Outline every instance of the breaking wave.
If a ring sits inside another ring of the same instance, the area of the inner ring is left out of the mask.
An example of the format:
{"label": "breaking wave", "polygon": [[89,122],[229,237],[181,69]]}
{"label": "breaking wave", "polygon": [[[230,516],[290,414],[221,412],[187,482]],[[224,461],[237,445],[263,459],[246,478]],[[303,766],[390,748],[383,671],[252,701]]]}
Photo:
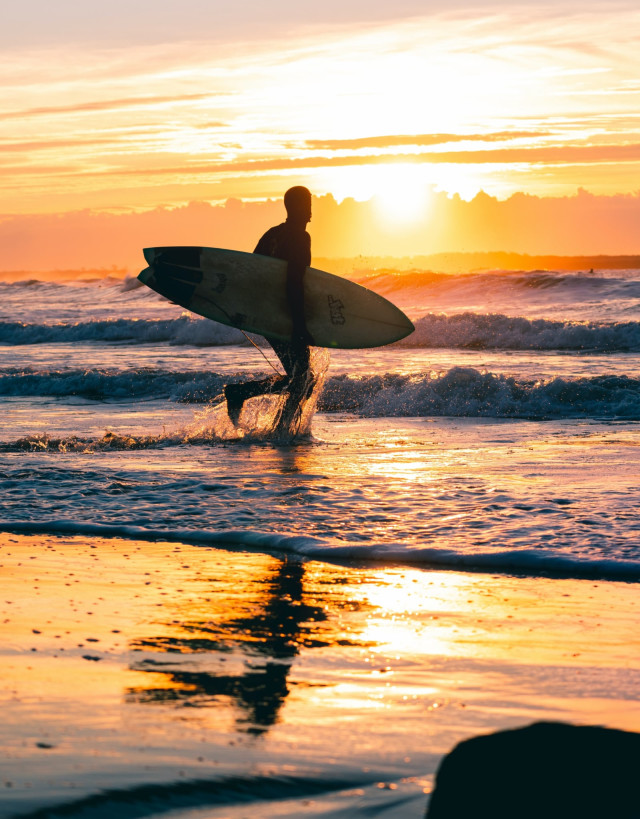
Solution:
{"label": "breaking wave", "polygon": [[150,368],[141,368],[123,371],[87,370],[79,369],[41,372],[28,370],[20,371],[8,371],[0,375],[0,396],[37,396],[76,397],[103,401],[147,399],[167,399],[180,403],[204,403],[219,395],[225,383],[234,379],[208,371],[191,371],[179,372]]}
{"label": "breaking wave", "polygon": [[[415,322],[416,331],[398,344],[407,347],[433,348],[596,351],[601,352],[621,352],[640,351],[640,322],[576,322],[465,312],[457,314],[429,313]],[[0,343],[10,345],[87,342],[143,344],[162,343],[183,346],[222,346],[248,343],[244,335],[238,330],[207,320],[183,316],[172,319],[121,319],[49,324],[13,322],[0,322]]]}
{"label": "breaking wave", "polygon": [[571,379],[557,377],[542,382],[498,374],[480,372],[473,368],[455,367],[443,374],[414,376],[392,374],[359,378],[336,376],[328,381],[319,408],[326,411],[345,410],[369,417],[436,416],[526,418],[623,418],[640,419],[640,379],[623,376],[600,376]]}
{"label": "breaking wave", "polygon": [[403,270],[382,269],[358,276],[362,283],[385,295],[408,289],[429,291],[438,294],[447,289],[453,296],[463,293],[467,296],[476,290],[478,294],[491,294],[497,290],[533,291],[552,290],[557,293],[563,291],[576,296],[596,295],[600,298],[640,298],[640,283],[637,270],[632,269],[584,271],[576,272],[545,270],[487,270],[459,273],[447,273],[416,269],[407,271]]}
{"label": "breaking wave", "polygon": [[586,322],[574,322],[506,316],[499,314],[482,314],[466,312],[455,315],[429,313],[415,322],[416,332],[398,344],[404,346],[436,348],[597,351],[602,352],[628,352],[640,350],[640,322],[635,321],[606,323]]}
{"label": "breaking wave", "polygon": [[[441,374],[388,374],[365,376],[336,375],[327,379],[317,407],[322,412],[349,412],[366,417],[439,416],[525,418],[609,418],[640,419],[640,379],[628,376],[604,375],[576,378],[555,377],[545,380],[535,380],[481,371],[467,367],[455,367]],[[208,372],[174,372],[152,369],[118,371],[74,370],[55,372],[10,372],[0,376],[0,396],[69,396],[102,401],[147,399],[168,400],[180,403],[204,404],[220,399],[223,385],[241,377]],[[252,379],[264,375],[256,373],[242,378]]]}
{"label": "breaking wave", "polygon": [[241,331],[204,319],[193,319],[187,316],[172,319],[112,319],[73,323],[33,324],[18,322],[0,322],[0,343],[12,345],[83,342],[133,343],[138,344],[166,342],[177,345],[210,346],[220,346],[247,343]]}

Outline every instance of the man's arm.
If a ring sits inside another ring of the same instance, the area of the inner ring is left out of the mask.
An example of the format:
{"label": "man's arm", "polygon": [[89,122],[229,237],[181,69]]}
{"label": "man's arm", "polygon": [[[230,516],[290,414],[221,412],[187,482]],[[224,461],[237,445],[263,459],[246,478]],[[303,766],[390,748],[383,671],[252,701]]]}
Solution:
{"label": "man's arm", "polygon": [[286,287],[286,292],[293,323],[292,340],[304,343],[311,346],[315,343],[306,326],[304,303],[304,278],[306,269],[310,262],[310,238],[306,232],[298,245],[294,248],[288,261]]}
{"label": "man's arm", "polygon": [[292,238],[290,233],[282,231],[283,225],[270,229],[262,236],[253,252],[257,254],[278,258],[287,261],[286,296],[293,324],[292,341],[301,342],[311,346],[315,343],[306,327],[304,308],[304,278],[305,272],[311,261],[310,238],[309,234],[303,231]]}

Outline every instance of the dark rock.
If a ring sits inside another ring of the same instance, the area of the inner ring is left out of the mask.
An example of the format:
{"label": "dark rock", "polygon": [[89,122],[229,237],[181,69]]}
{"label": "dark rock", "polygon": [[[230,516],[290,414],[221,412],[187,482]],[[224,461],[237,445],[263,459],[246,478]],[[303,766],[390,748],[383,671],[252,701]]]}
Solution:
{"label": "dark rock", "polygon": [[493,819],[568,819],[575,817],[585,819],[640,819],[640,791],[638,772],[640,761],[640,734],[592,726],[575,726],[559,723],[537,723],[527,727],[473,738],[460,743],[443,759],[437,772],[436,785],[426,815],[428,819],[465,819],[489,817]]}

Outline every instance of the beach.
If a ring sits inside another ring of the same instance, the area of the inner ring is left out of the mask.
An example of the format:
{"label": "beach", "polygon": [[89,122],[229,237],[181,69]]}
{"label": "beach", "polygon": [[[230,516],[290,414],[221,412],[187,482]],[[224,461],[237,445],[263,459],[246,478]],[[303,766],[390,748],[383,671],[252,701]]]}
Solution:
{"label": "beach", "polygon": [[125,277],[57,282],[29,279],[1,284],[0,342],[0,520],[2,697],[0,817],[155,817],[357,816],[422,817],[440,760],[459,740],[544,719],[640,731],[638,618],[640,455],[637,436],[640,344],[637,270],[591,273],[500,271],[458,274],[367,274],[362,278],[408,311],[417,326],[413,342],[370,351],[333,351],[323,372],[309,434],[293,441],[273,440],[260,407],[250,406],[239,430],[231,426],[219,397],[224,383],[263,376],[267,366],[260,350],[241,344],[230,329],[191,317]]}
{"label": "beach", "polygon": [[634,584],[418,569],[404,566],[352,566],[252,552],[172,543],[100,538],[4,535],[1,546],[3,581],[2,700],[2,815],[73,816],[123,815],[228,816],[362,815],[375,804],[385,816],[421,817],[440,757],[462,738],[544,719],[640,730],[637,588]]}

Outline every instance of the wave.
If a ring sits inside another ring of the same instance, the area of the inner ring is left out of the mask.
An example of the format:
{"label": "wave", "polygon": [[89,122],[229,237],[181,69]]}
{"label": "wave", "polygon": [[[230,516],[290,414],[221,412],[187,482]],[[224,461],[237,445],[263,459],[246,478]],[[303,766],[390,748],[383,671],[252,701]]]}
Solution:
{"label": "wave", "polygon": [[[457,314],[429,313],[415,322],[415,332],[394,346],[430,348],[541,350],[558,350],[612,352],[640,352],[640,322],[576,322],[519,317],[471,312]],[[11,345],[88,342],[146,344],[165,342],[177,346],[224,346],[246,344],[246,338],[239,330],[208,320],[182,316],[174,319],[114,319],[72,323],[47,324],[15,322],[0,322],[0,343]]]}
{"label": "wave", "polygon": [[205,530],[149,528],[125,524],[100,524],[69,520],[55,520],[35,522],[0,520],[0,531],[18,534],[47,534],[65,536],[79,535],[83,536],[165,542],[182,542],[200,546],[238,548],[260,551],[289,553],[316,560],[391,563],[408,563],[416,566],[524,574],[535,576],[548,574],[579,578],[588,578],[640,582],[640,561],[600,558],[580,558],[545,547],[544,550],[532,548],[474,551],[462,551],[432,547],[408,547],[406,543],[352,543],[309,536],[296,536],[250,530]]}
{"label": "wave", "polygon": [[415,269],[407,271],[381,269],[357,276],[360,282],[382,294],[398,293],[408,289],[433,293],[440,296],[443,291],[460,291],[468,295],[474,290],[480,294],[508,290],[520,291],[525,296],[527,291],[551,290],[558,294],[569,293],[579,297],[597,296],[604,299],[640,298],[640,279],[638,270],[629,270],[573,272],[546,270],[491,270],[462,273],[446,273]]}
{"label": "wave", "polygon": [[237,379],[208,371],[190,371],[180,372],[146,368],[112,372],[103,370],[71,370],[39,372],[30,370],[18,371],[7,371],[0,375],[0,396],[36,396],[75,397],[103,401],[117,401],[141,399],[166,399],[180,403],[206,403],[220,394],[225,383]]}
{"label": "wave", "polygon": [[501,314],[482,314],[471,312],[449,315],[429,313],[415,322],[415,333],[398,343],[399,346],[429,348],[540,350],[558,350],[612,352],[640,351],[640,322],[575,322],[506,316]]}
{"label": "wave", "polygon": [[[348,412],[367,417],[427,417],[431,416],[529,418],[598,418],[640,420],[640,377],[604,375],[571,379],[560,377],[543,380],[534,380],[481,371],[466,367],[455,367],[441,374],[387,374],[368,376],[337,375],[327,379],[317,407],[322,412]],[[225,383],[238,381],[240,377],[208,372],[173,372],[151,369],[116,372],[71,370],[58,372],[10,372],[0,376],[0,395],[75,397],[99,401],[154,399],[182,403],[205,404],[218,399]],[[256,373],[247,379],[265,375]]]}
{"label": "wave", "polygon": [[249,814],[251,805],[273,801],[319,797],[369,785],[385,777],[385,773],[370,772],[364,775],[346,774],[339,778],[271,775],[267,776],[231,776],[208,779],[195,779],[161,783],[151,782],[118,789],[107,789],[68,801],[61,801],[18,814],[23,819],[94,819],[117,816],[121,819],[141,819],[166,813],[199,811],[206,808],[246,806]]}
{"label": "wave", "polygon": [[[624,268],[577,270],[485,268],[465,271],[447,272],[417,267],[408,268],[401,264],[397,269],[391,266],[353,269],[352,265],[338,265],[341,274],[378,290],[398,290],[403,288],[453,286],[474,284],[483,289],[494,283],[500,286],[534,289],[577,289],[581,288],[604,289],[628,286],[636,295],[640,295],[640,270],[630,267]],[[10,274],[12,281],[0,281],[0,289],[17,289],[45,285],[57,288],[90,287],[107,287],[123,291],[144,287],[135,274],[125,274],[123,270],[115,273],[107,269],[93,270],[76,270],[52,272],[44,275],[27,271]],[[326,270],[333,267],[326,259]]]}
{"label": "wave", "polygon": [[498,374],[480,372],[473,368],[455,367],[440,375],[429,374],[420,376],[391,374],[358,378],[342,375],[328,379],[318,409],[326,411],[346,410],[368,417],[452,416],[457,417],[541,418],[624,418],[630,420],[640,419],[640,379],[623,376],[598,376],[573,379],[557,377],[542,382]]}
{"label": "wave", "polygon": [[11,345],[87,342],[107,342],[145,344],[167,342],[175,345],[216,346],[236,345],[246,343],[246,339],[240,331],[212,321],[183,316],[175,319],[111,319],[72,323],[34,324],[19,322],[0,322],[0,343]]}

